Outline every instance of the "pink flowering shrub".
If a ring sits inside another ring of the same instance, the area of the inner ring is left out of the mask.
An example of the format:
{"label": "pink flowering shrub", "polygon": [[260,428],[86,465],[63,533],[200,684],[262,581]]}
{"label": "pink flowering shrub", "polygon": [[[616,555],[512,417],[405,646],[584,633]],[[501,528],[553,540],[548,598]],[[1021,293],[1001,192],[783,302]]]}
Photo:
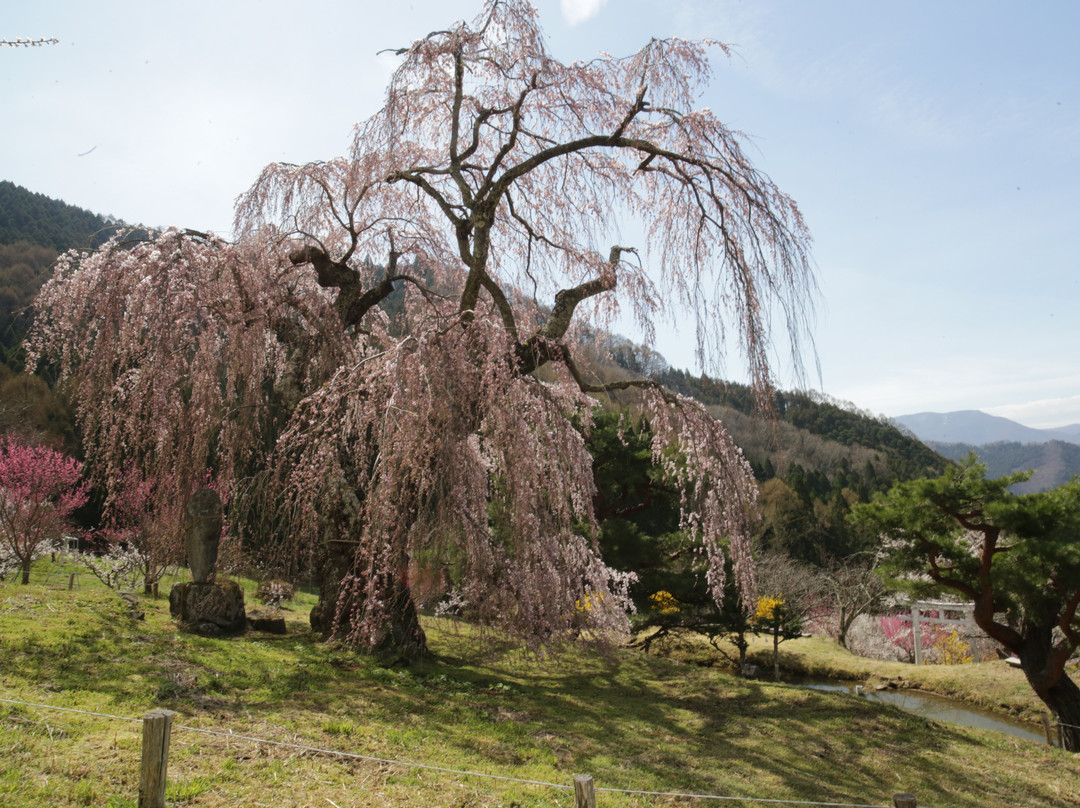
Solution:
{"label": "pink flowering shrub", "polygon": [[174,474],[155,477],[145,475],[129,464],[118,476],[107,509],[109,522],[98,535],[112,547],[107,555],[135,566],[146,594],[154,594],[161,578],[184,559],[182,528],[184,518],[181,500],[176,490]]}
{"label": "pink flowering shrub", "polygon": [[[902,661],[914,662],[915,656],[914,634],[911,620],[899,615],[889,615],[878,618],[878,623],[886,639],[902,653]],[[926,634],[923,638],[925,643]]]}
{"label": "pink flowering shrub", "polygon": [[50,448],[31,445],[19,437],[7,435],[0,442],[0,542],[22,570],[22,584],[29,583],[31,564],[39,551],[61,537],[72,513],[87,501],[87,490],[81,482],[82,466],[78,461]]}
{"label": "pink flowering shrub", "polygon": [[[848,635],[848,649],[858,655],[869,658],[913,663],[915,659],[914,635],[910,615],[894,614],[874,617],[864,614],[854,621]],[[997,657],[997,646],[982,632],[973,625],[954,627],[923,622],[920,627],[922,658],[923,664],[958,664],[988,660]]]}

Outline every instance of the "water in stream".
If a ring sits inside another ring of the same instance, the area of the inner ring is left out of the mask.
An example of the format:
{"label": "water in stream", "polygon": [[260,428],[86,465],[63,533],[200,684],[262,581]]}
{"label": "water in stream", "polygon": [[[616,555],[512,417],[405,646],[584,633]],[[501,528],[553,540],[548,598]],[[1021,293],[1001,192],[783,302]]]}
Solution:
{"label": "water in stream", "polygon": [[[994,730],[1037,742],[1045,743],[1045,734],[1038,726],[988,712],[948,698],[921,692],[916,693],[908,690],[864,690],[861,695],[869,700],[893,705],[901,709],[925,718],[945,721],[965,726]],[[857,684],[827,680],[807,680],[795,683],[799,686],[817,690],[855,694]]]}

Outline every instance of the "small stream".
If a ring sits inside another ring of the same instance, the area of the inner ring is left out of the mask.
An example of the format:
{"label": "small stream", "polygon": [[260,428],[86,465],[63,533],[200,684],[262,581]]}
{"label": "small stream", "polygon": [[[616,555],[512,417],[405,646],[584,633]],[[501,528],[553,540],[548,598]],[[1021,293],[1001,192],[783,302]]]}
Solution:
{"label": "small stream", "polygon": [[[928,693],[905,690],[873,690],[863,688],[861,695],[868,700],[892,705],[923,718],[945,721],[960,725],[997,731],[1045,744],[1045,734],[1039,726],[986,711],[949,698]],[[792,682],[798,686],[816,690],[856,694],[856,684],[831,680],[819,680],[809,679]]]}

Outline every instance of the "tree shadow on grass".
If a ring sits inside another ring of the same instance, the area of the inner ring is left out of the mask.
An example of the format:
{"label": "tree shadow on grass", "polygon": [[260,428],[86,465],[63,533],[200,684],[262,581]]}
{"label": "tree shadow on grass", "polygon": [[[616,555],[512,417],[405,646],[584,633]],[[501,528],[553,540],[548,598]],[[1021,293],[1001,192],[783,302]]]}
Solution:
{"label": "tree shadow on grass", "polygon": [[[523,692],[523,702],[551,705],[531,720],[561,727],[577,750],[572,765],[597,777],[598,785],[732,795],[733,783],[743,784],[734,793],[761,796],[756,784],[765,783],[771,796],[828,801],[891,802],[891,794],[904,789],[920,795],[920,804],[984,806],[990,804],[1060,805],[1063,795],[1044,779],[1041,767],[1061,757],[1058,752],[986,731],[968,731],[847,696],[746,681],[722,673],[674,664],[649,666],[620,656],[606,661],[599,657],[559,668],[555,666],[524,673],[515,669],[506,679]],[[1021,751],[1030,762],[1025,772],[999,770],[993,761],[995,751],[1006,747]],[[617,783],[624,764],[649,783]],[[954,747],[966,747],[967,757],[952,755]],[[495,677],[502,670],[495,664],[487,669]],[[1075,772],[1068,787],[1077,794]]]}
{"label": "tree shadow on grass", "polygon": [[[5,621],[0,670],[31,687],[59,693],[92,692],[124,713],[136,705],[177,709],[186,721],[204,719],[242,734],[252,722],[283,725],[319,746],[368,755],[374,742],[379,751],[407,761],[429,763],[567,783],[577,773],[593,774],[599,787],[838,802],[888,804],[894,791],[912,791],[923,806],[1060,805],[1080,795],[1080,781],[1073,767],[1062,767],[1062,753],[986,732],[962,730],[848,696],[747,681],[720,672],[617,650],[605,656],[577,648],[543,658],[512,651],[512,644],[478,646],[442,637],[432,644],[442,655],[410,668],[381,667],[370,659],[325,645],[292,624],[293,634],[211,639],[177,634],[162,616],[163,603],[147,601],[148,623],[131,621],[118,597],[93,600],[94,609],[35,606],[32,614]],[[1004,771],[994,765],[994,754],[1007,747],[1013,767]],[[348,724],[354,721],[362,737],[325,734]],[[1066,769],[1059,784],[1047,772]]]}

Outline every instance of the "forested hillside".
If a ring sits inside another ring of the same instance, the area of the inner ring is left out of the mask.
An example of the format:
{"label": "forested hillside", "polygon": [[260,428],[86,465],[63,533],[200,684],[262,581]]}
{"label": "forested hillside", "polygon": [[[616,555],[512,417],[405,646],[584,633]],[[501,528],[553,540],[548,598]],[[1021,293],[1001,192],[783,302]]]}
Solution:
{"label": "forested hillside", "polygon": [[811,476],[811,488],[818,493],[826,490],[820,476],[863,493],[886,488],[894,481],[942,473],[945,463],[942,457],[917,439],[906,435],[886,420],[810,393],[778,391],[775,396],[775,422],[757,412],[751,389],[745,385],[717,380],[670,368],[650,374],[652,378],[685,395],[691,396],[714,408],[733,432],[761,480],[788,475],[794,466],[802,466]]}
{"label": "forested hillside", "polygon": [[117,221],[28,190],[3,179],[0,183],[0,245],[8,245],[23,241],[50,248],[58,253],[74,248],[101,246],[114,231]]}
{"label": "forested hillside", "polygon": [[0,359],[4,365],[17,369],[21,366],[16,349],[26,332],[30,319],[29,307],[41,286],[48,277],[58,253],[53,248],[36,244],[26,240],[19,240],[9,244],[0,244],[0,349],[3,353]]}
{"label": "forested hillside", "polygon": [[[607,353],[621,372],[651,378],[680,393],[700,400],[721,420],[755,471],[761,488],[759,542],[762,550],[782,552],[801,560],[827,565],[872,545],[876,537],[858,534],[847,522],[848,511],[853,503],[869,500],[875,492],[888,490],[894,482],[941,474],[949,461],[915,438],[905,434],[886,420],[807,392],[776,392],[773,413],[761,414],[750,387],[671,368],[661,355],[617,337]],[[637,506],[652,520],[658,519],[653,503],[670,510],[672,504],[664,499],[662,490],[654,490],[649,507],[640,499]],[[632,467],[633,453],[627,453],[613,465],[623,470]],[[657,532],[657,525],[639,526],[642,536]],[[628,544],[628,531],[620,526],[619,546]],[[596,370],[606,379],[614,370],[610,367]],[[638,554],[643,557],[649,554],[642,548]],[[639,479],[636,490],[644,491]]]}
{"label": "forested hillside", "polygon": [[59,254],[69,249],[100,246],[114,232],[119,223],[105,217],[28,190],[5,180],[0,182],[0,352],[0,362],[14,370],[21,370],[21,356],[18,347],[30,323],[30,307],[38,291],[51,272],[51,267]]}

